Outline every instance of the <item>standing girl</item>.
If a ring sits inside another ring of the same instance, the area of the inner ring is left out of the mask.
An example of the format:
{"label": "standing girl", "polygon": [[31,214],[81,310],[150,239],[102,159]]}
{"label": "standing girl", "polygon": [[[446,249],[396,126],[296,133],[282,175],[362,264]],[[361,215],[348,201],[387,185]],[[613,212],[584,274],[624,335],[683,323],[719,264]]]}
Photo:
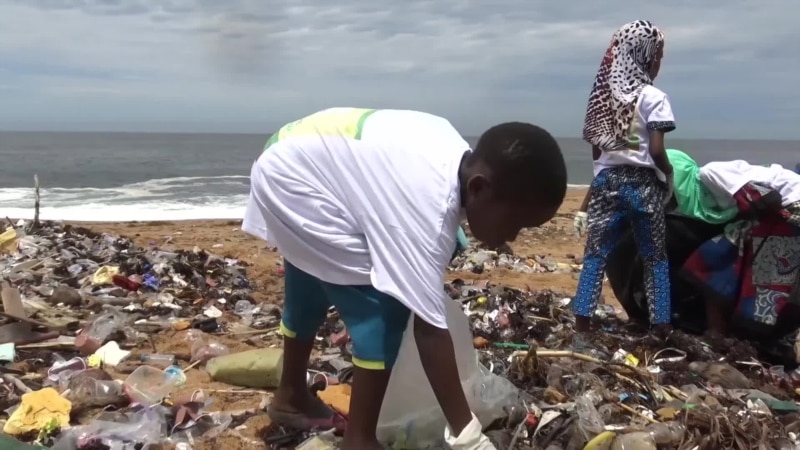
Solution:
{"label": "standing girl", "polygon": [[667,95],[651,84],[660,70],[664,47],[664,34],[649,21],[639,20],[624,25],[614,35],[596,76],[585,118],[583,139],[592,144],[595,177],[582,207],[575,220],[576,227],[581,234],[588,229],[583,269],[574,303],[577,331],[587,331],[601,293],[606,260],[628,225],[632,225],[637,246],[644,265],[646,294],[649,306],[650,323],[663,331],[669,328],[671,313],[668,266],[665,244],[664,204],[671,197],[672,169],[665,151],[664,134],[675,129],[675,121]]}

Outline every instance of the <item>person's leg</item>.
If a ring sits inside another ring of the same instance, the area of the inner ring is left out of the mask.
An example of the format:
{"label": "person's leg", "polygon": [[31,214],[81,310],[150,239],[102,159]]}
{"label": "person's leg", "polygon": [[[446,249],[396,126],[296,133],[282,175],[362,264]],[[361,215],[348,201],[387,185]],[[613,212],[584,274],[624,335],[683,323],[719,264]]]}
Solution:
{"label": "person's leg", "polygon": [[654,171],[643,169],[635,169],[631,174],[624,191],[623,198],[628,209],[638,250],[643,263],[645,291],[649,307],[649,313],[651,326],[669,325],[671,321],[671,305],[669,269],[666,247],[666,236],[665,213],[663,201],[666,193],[666,186],[658,180]]}
{"label": "person's leg", "polygon": [[306,379],[308,362],[318,329],[324,321],[329,307],[321,281],[309,274],[302,271],[287,261],[285,265],[285,305],[280,327],[284,337],[284,347],[283,370],[279,386],[269,409],[273,419],[294,427],[303,428],[318,426],[325,427],[335,413],[310,393]]}
{"label": "person's leg", "polygon": [[378,419],[391,373],[391,369],[397,357],[410,314],[409,309],[397,300],[385,294],[379,292],[371,286],[336,286],[328,284],[325,288],[328,297],[337,309],[351,335],[353,347],[353,381],[347,429],[342,444],[342,450],[360,450],[383,449],[376,438],[376,431]]}
{"label": "person's leg", "polygon": [[587,331],[590,318],[594,313],[601,294],[606,260],[613,247],[619,240],[625,217],[619,198],[619,193],[616,188],[614,179],[616,168],[603,170],[593,181],[588,210],[588,226],[583,269],[580,275],[576,296],[573,300],[573,309],[576,316],[576,327],[578,331]]}

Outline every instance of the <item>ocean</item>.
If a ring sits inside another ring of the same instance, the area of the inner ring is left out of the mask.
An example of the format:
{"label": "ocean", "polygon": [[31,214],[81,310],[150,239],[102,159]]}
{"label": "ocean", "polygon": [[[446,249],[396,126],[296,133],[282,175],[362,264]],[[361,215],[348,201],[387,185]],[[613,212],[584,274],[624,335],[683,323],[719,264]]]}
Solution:
{"label": "ocean", "polygon": [[[20,132],[0,132],[0,217],[29,218],[33,216],[33,175],[38,174],[41,187],[41,219],[47,220],[92,221],[146,221],[200,219],[236,219],[242,217],[249,187],[248,175],[252,164],[270,135],[233,134],[101,133]],[[777,163],[793,169],[800,160],[800,141],[745,141],[668,139],[668,147],[686,150],[701,164],[716,160],[744,159],[756,164]],[[570,185],[585,186],[591,181],[591,152],[586,143],[576,138],[559,138],[567,162]],[[476,138],[467,138],[473,145]]]}

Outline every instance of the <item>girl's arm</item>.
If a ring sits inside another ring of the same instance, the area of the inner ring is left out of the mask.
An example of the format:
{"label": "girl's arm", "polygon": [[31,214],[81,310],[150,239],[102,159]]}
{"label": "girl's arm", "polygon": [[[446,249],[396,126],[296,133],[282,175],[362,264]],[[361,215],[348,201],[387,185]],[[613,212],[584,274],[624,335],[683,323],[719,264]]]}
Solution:
{"label": "girl's arm", "polygon": [[587,190],[579,210],[581,212],[587,212],[588,210],[588,206],[591,193],[591,185]]}

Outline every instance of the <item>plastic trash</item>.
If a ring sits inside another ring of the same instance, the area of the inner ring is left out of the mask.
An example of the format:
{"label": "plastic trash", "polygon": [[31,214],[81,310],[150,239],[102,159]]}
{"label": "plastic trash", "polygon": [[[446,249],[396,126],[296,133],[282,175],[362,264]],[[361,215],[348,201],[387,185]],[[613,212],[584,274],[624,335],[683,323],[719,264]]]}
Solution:
{"label": "plastic trash", "polygon": [[3,433],[15,436],[19,436],[38,431],[47,426],[52,420],[61,428],[69,426],[70,415],[72,406],[70,401],[60,396],[56,390],[48,387],[40,390],[26,393],[21,396],[21,402],[18,408],[10,415],[3,428]]}
{"label": "plastic trash", "polygon": [[[414,336],[412,315],[409,321],[394,368],[392,372],[380,414],[377,433],[382,442],[403,444],[407,449],[443,447],[443,437],[446,421],[421,364]],[[520,392],[509,380],[493,374],[478,362],[477,354],[473,346],[473,335],[468,321],[458,302],[448,301],[446,305],[447,325],[453,341],[461,383],[471,408],[481,424],[488,424],[508,414],[503,409],[520,404]]]}
{"label": "plastic trash", "polygon": [[578,417],[577,423],[579,430],[583,433],[587,440],[603,432],[605,425],[601,415],[596,408],[592,400],[586,395],[580,395],[575,401],[576,413]]}
{"label": "plastic trash", "polygon": [[122,385],[116,381],[110,380],[100,380],[86,376],[82,376],[78,373],[70,379],[67,385],[69,392],[66,397],[77,404],[78,400],[84,406],[99,406],[104,407],[108,405],[116,403],[124,394]]}
{"label": "plastic trash", "polygon": [[132,450],[144,448],[159,444],[166,434],[166,421],[154,408],[145,408],[132,413],[120,414],[102,415],[87,425],[74,427],[62,433],[51,450],[71,450],[92,446],[96,448],[104,446],[114,450]]}
{"label": "plastic trash", "polygon": [[657,450],[656,444],[650,433],[644,432],[635,432],[622,435],[617,437],[611,445],[611,450]]}
{"label": "plastic trash", "polygon": [[47,371],[48,379],[51,383],[59,383],[60,379],[61,379],[60,374],[69,372],[86,370],[87,366],[86,361],[82,358],[76,357],[69,360],[65,360],[56,354],[55,358],[57,359]]}
{"label": "plastic trash", "polygon": [[121,330],[125,324],[125,316],[121,313],[113,310],[112,312],[98,316],[92,323],[81,331],[76,338],[75,345],[83,355],[90,355],[96,352],[105,342],[108,337],[115,332]]}
{"label": "plastic trash", "polygon": [[248,316],[252,317],[253,313],[254,313],[255,307],[250,301],[246,300],[238,300],[234,306],[234,314],[244,317]]}
{"label": "plastic trash", "polygon": [[151,366],[161,368],[165,368],[174,365],[176,359],[174,355],[160,354],[146,354],[144,355],[140,355],[140,359],[142,363]]}
{"label": "plastic trash", "polygon": [[257,388],[276,388],[281,378],[283,366],[283,349],[279,348],[258,349],[216,357],[209,360],[206,365],[206,369],[212,380],[218,381],[238,386]]}
{"label": "plastic trash", "polygon": [[124,390],[133,403],[137,403],[146,406],[152,406],[160,403],[164,397],[170,395],[174,388],[177,387],[176,378],[166,373],[162,370],[148,366],[141,366],[128,376],[124,383]]}
{"label": "plastic trash", "polygon": [[229,347],[215,341],[205,342],[201,340],[195,340],[191,349],[191,363],[198,361],[206,362],[213,358],[226,355],[230,353]]}
{"label": "plastic trash", "polygon": [[496,448],[491,442],[487,436],[482,433],[482,426],[477,417],[473,414],[472,420],[461,432],[458,436],[453,436],[449,426],[445,427],[445,433],[444,438],[447,446],[453,450],[496,450]]}
{"label": "plastic trash", "polygon": [[313,436],[304,441],[296,447],[296,450],[334,450],[338,448],[335,441],[333,437],[327,434],[322,434]]}
{"label": "plastic trash", "polygon": [[96,286],[113,285],[112,277],[119,274],[119,267],[115,266],[101,266],[93,275],[92,280],[92,284]]}
{"label": "plastic trash", "polygon": [[727,389],[749,389],[751,385],[750,379],[729,364],[722,362],[710,362],[694,361],[688,365],[690,370],[697,373],[710,382]]}
{"label": "plastic trash", "polygon": [[186,383],[187,378],[184,372],[180,367],[176,365],[172,365],[164,369],[164,372],[167,383],[174,386],[181,386]]}
{"label": "plastic trash", "polygon": [[656,423],[647,426],[644,431],[650,433],[655,443],[659,445],[675,445],[680,443],[684,436],[686,429],[680,422],[664,422],[662,423]]}
{"label": "plastic trash", "polygon": [[119,344],[115,341],[109,341],[95,352],[94,355],[99,358],[103,365],[111,367],[115,367],[128,357],[132,353],[129,351],[120,349]]}

